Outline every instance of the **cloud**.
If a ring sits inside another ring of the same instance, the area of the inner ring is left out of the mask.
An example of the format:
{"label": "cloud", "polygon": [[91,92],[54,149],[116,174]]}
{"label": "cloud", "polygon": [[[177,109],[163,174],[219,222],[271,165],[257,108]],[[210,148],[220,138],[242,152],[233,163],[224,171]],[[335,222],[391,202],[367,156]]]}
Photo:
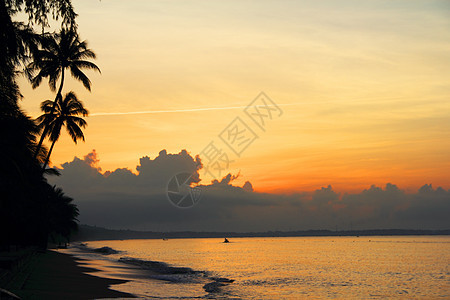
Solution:
{"label": "cloud", "polygon": [[101,169],[99,166],[99,159],[97,158],[97,154],[95,149],[93,149],[92,152],[91,152],[84,156],[84,160],[87,164],[93,168],[98,169],[96,170],[101,171]]}
{"label": "cloud", "polygon": [[[62,164],[61,177],[51,177],[50,182],[61,186],[67,194],[74,198],[82,213],[79,218],[81,223],[106,227],[161,231],[185,230],[208,231],[256,231],[279,230],[334,229],[346,230],[351,229],[391,228],[422,229],[450,229],[448,214],[450,210],[450,192],[439,187],[435,189],[431,184],[424,185],[415,193],[409,194],[389,182],[385,187],[372,186],[356,194],[339,194],[329,185],[312,192],[306,192],[287,195],[255,192],[251,183],[247,181],[242,187],[233,185],[233,181],[240,175],[229,174],[210,183],[202,182],[199,173],[203,164],[198,156],[193,157],[185,149],[175,154],[170,154],[164,149],[153,159],[147,156],[141,158],[134,174],[131,170],[123,168],[102,172],[97,154],[94,150],[82,159],[75,157],[73,161]],[[202,190],[200,202],[190,209],[179,209],[169,203],[166,193],[167,186],[170,179],[181,172],[192,174],[189,184],[196,185]]]}
{"label": "cloud", "polygon": [[247,180],[243,186],[243,190],[249,192],[253,192],[253,188],[252,184],[248,181]]}
{"label": "cloud", "polygon": [[198,172],[202,167],[201,161],[198,155],[194,158],[185,150],[183,150],[177,154],[167,154],[167,150],[162,150],[154,160],[147,156],[140,158],[140,165],[135,168],[139,173],[138,178],[150,185],[163,188],[166,186],[168,181],[175,175],[182,172],[193,174],[189,183],[198,183],[200,180]]}

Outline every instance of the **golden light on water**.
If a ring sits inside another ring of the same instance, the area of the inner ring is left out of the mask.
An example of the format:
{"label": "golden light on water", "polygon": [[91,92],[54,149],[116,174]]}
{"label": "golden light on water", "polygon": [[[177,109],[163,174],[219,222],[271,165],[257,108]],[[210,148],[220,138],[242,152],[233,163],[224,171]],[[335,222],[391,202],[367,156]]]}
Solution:
{"label": "golden light on water", "polygon": [[[209,276],[218,276],[234,279],[233,283],[223,288],[226,295],[253,298],[276,299],[282,298],[293,299],[304,297],[320,298],[413,297],[438,297],[448,294],[448,285],[445,280],[448,267],[446,261],[449,255],[448,248],[449,239],[445,237],[422,237],[416,236],[404,237],[352,237],[235,238],[230,238],[231,244],[222,244],[223,239],[190,239],[105,241],[89,242],[88,246],[94,248],[106,245],[124,252],[110,257],[113,261],[115,257],[126,255],[140,260],[166,262],[175,267],[188,267],[197,271],[206,270],[210,271]],[[138,294],[155,296],[162,291],[162,297],[177,296],[191,297],[204,295],[202,289],[203,281],[187,281],[182,284],[168,284],[163,281],[150,280],[115,286],[119,290]],[[151,276],[156,269],[140,269],[142,280],[144,274]],[[167,275],[176,279],[177,274]],[[106,268],[111,276],[111,269]]]}

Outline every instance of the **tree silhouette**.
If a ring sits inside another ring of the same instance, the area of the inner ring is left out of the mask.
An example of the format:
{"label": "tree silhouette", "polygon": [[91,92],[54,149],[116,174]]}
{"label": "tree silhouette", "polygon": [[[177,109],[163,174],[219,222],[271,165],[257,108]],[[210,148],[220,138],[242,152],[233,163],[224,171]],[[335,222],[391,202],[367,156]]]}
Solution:
{"label": "tree silhouette", "polygon": [[56,186],[48,186],[47,189],[48,189],[49,201],[48,205],[49,209],[47,212],[48,227],[48,232],[50,232],[63,237],[68,241],[70,236],[73,231],[77,230],[77,216],[79,215],[79,211],[75,204],[72,203],[73,199],[69,196],[65,195],[61,188],[57,188]]}
{"label": "tree silhouette", "polygon": [[49,100],[42,102],[41,109],[44,113],[44,114],[37,118],[38,126],[42,128],[43,126],[47,129],[46,133],[49,137],[49,139],[52,143],[46,159],[43,166],[44,171],[49,161],[53,149],[56,142],[60,136],[62,127],[66,127],[67,131],[72,139],[76,144],[79,139],[84,140],[84,135],[81,128],[85,128],[87,124],[85,120],[82,117],[88,116],[88,111],[84,108],[83,104],[76,96],[73,92],[68,92],[62,100],[56,100],[56,103]]}
{"label": "tree silhouette", "polygon": [[[54,111],[58,102],[62,97],[62,91],[64,83],[65,73],[66,69],[70,70],[71,76],[82,82],[86,89],[91,90],[91,82],[87,76],[83,73],[82,69],[89,69],[100,72],[100,69],[93,63],[85,59],[96,59],[95,53],[89,49],[86,41],[80,41],[78,34],[74,30],[62,29],[59,33],[51,34],[45,34],[41,40],[42,48],[34,52],[34,61],[27,66],[27,71],[29,74],[32,87],[35,88],[39,86],[44,78],[48,78],[50,89],[56,92],[57,81],[60,80],[59,86],[50,112]],[[48,134],[48,128],[44,127],[37,149],[39,151],[45,138]]]}
{"label": "tree silhouette", "polygon": [[44,27],[49,27],[48,16],[49,15],[56,20],[61,19],[61,26],[69,28],[75,28],[76,24],[75,19],[77,15],[74,10],[72,5],[71,0],[41,0],[37,1],[23,0],[3,0],[2,3],[10,9],[9,15],[13,15],[19,12],[23,12],[27,14],[30,25],[36,24]]}
{"label": "tree silhouette", "polygon": [[[48,18],[63,20],[61,26],[65,28],[76,29],[75,14],[70,0],[42,0],[38,1],[18,0],[0,0],[0,156],[2,160],[0,167],[0,251],[5,250],[9,251],[11,245],[21,246],[34,245],[40,245],[44,250],[47,246],[48,234],[52,231],[64,236],[68,234],[76,226],[75,219],[78,213],[76,206],[61,191],[49,185],[44,175],[48,171],[42,172],[42,165],[48,156],[46,149],[41,143],[38,148],[37,138],[39,138],[40,131],[35,122],[20,109],[19,100],[21,96],[16,79],[24,65],[28,65],[30,57],[37,53],[38,48],[44,49],[40,36],[32,30],[31,25],[48,26]],[[27,14],[29,18],[29,25],[14,21],[13,17],[20,12]]]}

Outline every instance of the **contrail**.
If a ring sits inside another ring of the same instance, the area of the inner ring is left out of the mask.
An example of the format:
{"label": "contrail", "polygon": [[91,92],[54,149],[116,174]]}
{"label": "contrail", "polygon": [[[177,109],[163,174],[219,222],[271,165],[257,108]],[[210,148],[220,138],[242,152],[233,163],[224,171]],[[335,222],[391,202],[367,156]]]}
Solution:
{"label": "contrail", "polygon": [[[123,112],[105,112],[93,113],[89,115],[91,116],[106,116],[125,115],[148,114],[174,113],[189,112],[206,111],[223,110],[242,109],[248,107],[248,105],[246,106],[240,106],[218,107],[196,108],[185,109],[165,110],[151,110],[145,111]],[[295,104],[277,104],[277,106],[297,105]],[[266,105],[269,106],[275,106],[273,105]]]}
{"label": "contrail", "polygon": [[[185,109],[163,110],[149,110],[143,111],[121,112],[103,112],[93,113],[89,116],[115,116],[126,115],[149,114],[179,113],[188,112],[194,112],[209,111],[222,110],[245,109],[248,105],[245,106],[239,106],[217,107],[190,108]],[[406,99],[412,99],[409,97],[389,97],[385,98],[367,98],[355,99],[346,105],[356,104],[375,103],[380,103],[388,101]],[[291,103],[277,104],[277,106],[290,106],[312,104],[337,104],[336,101],[329,101],[309,101],[305,102]],[[270,107],[275,105],[268,104],[264,107]],[[343,105],[342,103],[339,105]]]}

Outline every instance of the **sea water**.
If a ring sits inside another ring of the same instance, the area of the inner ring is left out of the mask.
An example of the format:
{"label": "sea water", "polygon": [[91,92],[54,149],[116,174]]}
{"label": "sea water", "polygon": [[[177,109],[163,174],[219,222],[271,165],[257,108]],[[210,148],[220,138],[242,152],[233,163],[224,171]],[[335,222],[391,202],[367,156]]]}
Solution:
{"label": "sea water", "polygon": [[[191,239],[102,241],[88,242],[86,249],[72,249],[68,252],[98,260],[95,267],[104,270],[97,275],[102,276],[130,279],[128,283],[112,286],[113,289],[131,293],[143,299],[160,298],[184,298],[286,299],[319,298],[346,298],[373,299],[391,297],[418,298],[450,298],[450,236],[397,236],[393,237],[303,237],[281,238],[230,238],[230,243],[223,243],[223,239]],[[91,249],[108,247],[117,251],[98,253]],[[212,290],[204,286],[212,283]]]}

